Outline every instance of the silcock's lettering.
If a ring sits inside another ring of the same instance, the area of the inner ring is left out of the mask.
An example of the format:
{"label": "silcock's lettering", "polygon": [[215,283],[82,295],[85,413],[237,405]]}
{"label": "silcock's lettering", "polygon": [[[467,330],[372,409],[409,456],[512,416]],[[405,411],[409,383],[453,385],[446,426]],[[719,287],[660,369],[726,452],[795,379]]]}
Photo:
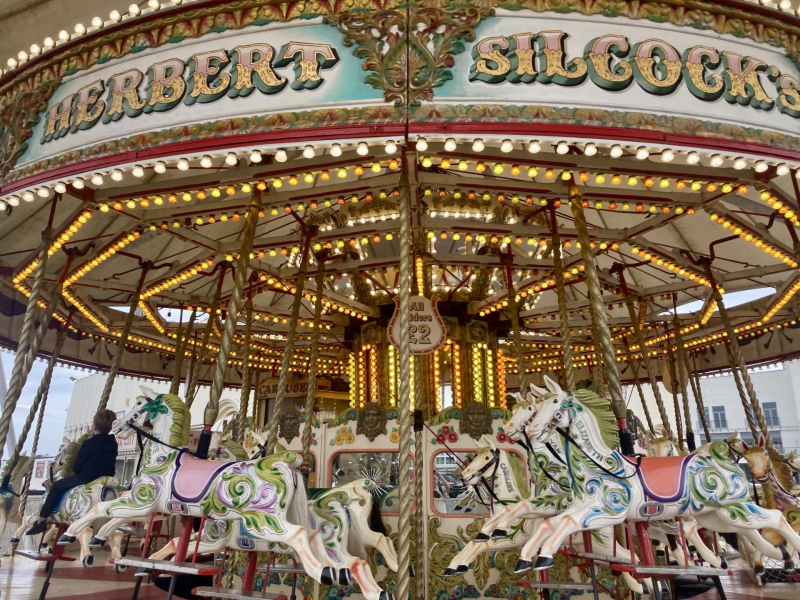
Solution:
{"label": "silcock's lettering", "polygon": [[[572,86],[581,84],[588,78],[595,86],[618,93],[635,83],[648,93],[656,95],[672,95],[684,82],[692,95],[703,101],[714,101],[722,97],[727,102],[769,111],[777,106],[778,112],[800,119],[800,80],[757,58],[701,45],[694,46],[681,53],[667,41],[650,39],[632,45],[624,35],[610,34],[592,39],[585,47],[583,56],[569,59],[566,49],[567,32],[555,30],[490,37],[480,40],[473,48],[469,80],[495,84],[509,82],[513,84],[530,84],[539,83]],[[771,95],[767,88],[771,86],[776,91]]]}
{"label": "silcock's lettering", "polygon": [[[339,61],[338,53],[330,45],[298,42],[289,42],[276,53],[273,47],[265,43],[241,45],[231,50],[220,49],[194,54],[187,60],[172,58],[151,65],[144,73],[138,69],[131,69],[88,84],[73,94],[59,99],[49,107],[41,144],[93,127],[100,121],[105,124],[118,121],[124,117],[135,118],[143,114],[169,111],[181,104],[189,105],[214,102],[226,96],[233,99],[248,96],[255,91],[268,95],[279,93],[289,84],[292,89],[299,91],[317,89],[323,82],[322,71],[333,68]],[[274,70],[293,65],[294,77],[292,82]]]}

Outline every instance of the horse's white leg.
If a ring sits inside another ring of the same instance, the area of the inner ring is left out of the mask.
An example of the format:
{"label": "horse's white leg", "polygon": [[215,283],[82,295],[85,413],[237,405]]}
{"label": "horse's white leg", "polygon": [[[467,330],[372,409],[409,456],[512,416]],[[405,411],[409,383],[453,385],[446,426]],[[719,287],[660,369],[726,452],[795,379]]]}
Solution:
{"label": "horse's white leg", "polygon": [[112,518],[98,530],[94,537],[100,540],[105,541],[113,531],[114,531],[129,520],[126,518]]}
{"label": "horse's white leg", "polygon": [[364,520],[356,519],[351,519],[350,534],[356,536],[365,546],[374,548],[381,553],[389,569],[396,572],[398,568],[398,560],[395,548],[391,540],[387,537],[370,529]]}
{"label": "horse's white leg", "polygon": [[[317,558],[315,554],[312,550],[309,538],[309,533],[304,527],[286,522],[284,522],[284,528],[286,532],[286,538],[272,540],[288,544],[297,554],[304,566],[308,574],[317,581],[321,582],[323,571],[323,565]],[[257,530],[251,532],[258,537],[262,537]],[[311,535],[318,535],[318,532],[311,532]]]}
{"label": "horse's white leg", "polygon": [[16,540],[19,541],[22,537],[27,529],[30,527],[29,523],[29,519],[23,519],[21,525],[17,528],[12,537],[12,540]]}
{"label": "horse's white leg", "polygon": [[57,531],[57,525],[50,525],[44,535],[42,539],[42,545],[49,546],[53,540]]}
{"label": "horse's white leg", "polygon": [[103,514],[102,509],[107,503],[99,503],[91,508],[85,515],[73,522],[65,532],[63,536],[75,537],[94,521],[108,515]]}
{"label": "horse's white leg", "polygon": [[93,559],[91,552],[91,550],[88,545],[93,533],[93,531],[89,526],[79,533],[78,539],[80,546],[80,559],[84,566],[91,566]]}
{"label": "horse's white leg", "polygon": [[466,572],[477,556],[484,552],[493,552],[514,549],[523,545],[530,537],[527,533],[520,532],[513,538],[502,538],[486,541],[470,541],[465,546],[451,561],[444,575],[452,575],[459,572]]}
{"label": "horse's white leg", "polygon": [[530,561],[533,555],[538,551],[540,547],[553,533],[567,513],[563,513],[543,520],[539,523],[532,534],[530,539],[526,542],[521,551],[515,572],[519,572],[530,569]]}
{"label": "horse's white leg", "polygon": [[365,599],[366,600],[380,600],[382,590],[375,580],[367,562],[359,558],[355,558],[349,567],[351,575],[359,586]]}
{"label": "horse's white leg", "polygon": [[116,531],[112,534],[110,543],[111,555],[114,559],[122,556],[121,546],[122,538],[124,537],[122,532]]}
{"label": "horse's white leg", "polygon": [[502,528],[497,525],[502,522],[503,517],[520,505],[527,502],[525,499],[512,505],[500,505],[491,516],[487,519],[482,528],[480,533],[491,537],[495,529]]}
{"label": "horse's white leg", "polygon": [[[744,537],[749,540],[756,550],[761,554],[775,560],[783,560],[783,556],[780,550],[767,542],[757,530],[767,526],[760,523],[750,525],[738,522],[734,524],[729,521],[726,511],[715,511],[710,513],[704,513],[696,517],[700,525],[713,531],[724,533],[735,533]],[[759,510],[767,510],[758,508]]]}
{"label": "horse's white leg", "polygon": [[[602,555],[611,557],[615,555],[615,548],[617,556],[625,557],[630,552],[617,543],[615,539],[613,528],[599,530],[598,538],[592,538],[593,543],[592,546],[593,550]],[[642,585],[628,573],[623,572],[622,577],[629,589],[636,594],[642,595],[645,591]]]}
{"label": "horse's white leg", "polygon": [[552,560],[553,555],[569,535],[582,530],[580,516],[584,511],[579,511],[575,513],[565,513],[551,535],[543,543],[540,550],[540,557],[548,558]]}
{"label": "horse's white leg", "polygon": [[687,542],[691,543],[695,548],[700,557],[713,567],[719,569],[722,565],[722,560],[711,550],[706,545],[698,530],[699,527],[695,519],[687,519],[683,521],[684,525],[684,531]]}
{"label": "horse's white leg", "polygon": [[534,519],[549,516],[549,513],[535,509],[527,499],[516,503],[506,510],[498,514],[490,529],[488,521],[480,532],[492,536],[497,529],[500,532],[507,532],[511,525],[521,519]]}
{"label": "horse's white leg", "polygon": [[[165,560],[176,552],[179,538],[175,537],[167,542],[164,547],[149,556],[148,558],[154,560]],[[193,546],[191,547],[192,551],[193,551]]]}

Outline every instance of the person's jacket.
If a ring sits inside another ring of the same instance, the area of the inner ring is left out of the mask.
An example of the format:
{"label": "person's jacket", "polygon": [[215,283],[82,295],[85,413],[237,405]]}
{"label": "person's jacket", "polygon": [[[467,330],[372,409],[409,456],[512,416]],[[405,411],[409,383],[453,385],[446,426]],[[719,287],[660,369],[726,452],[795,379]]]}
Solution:
{"label": "person's jacket", "polygon": [[75,475],[80,477],[84,482],[88,483],[102,476],[113,476],[115,472],[118,449],[116,438],[109,434],[96,434],[84,441],[77,455],[74,467]]}

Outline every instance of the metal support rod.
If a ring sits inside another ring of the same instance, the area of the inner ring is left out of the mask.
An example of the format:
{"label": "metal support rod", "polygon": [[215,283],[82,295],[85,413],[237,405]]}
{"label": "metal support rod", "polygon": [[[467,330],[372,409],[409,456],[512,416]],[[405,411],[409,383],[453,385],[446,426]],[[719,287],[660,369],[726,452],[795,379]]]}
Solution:
{"label": "metal support rod", "polygon": [[220,302],[223,281],[225,276],[227,265],[223,265],[217,283],[217,287],[213,297],[207,322],[204,331],[201,344],[199,348],[195,347],[195,353],[194,366],[187,384],[185,403],[189,409],[193,405],[194,399],[201,369],[208,351],[208,346],[211,335],[213,331],[213,326],[216,315],[216,311]]}
{"label": "metal support rod", "polygon": [[258,392],[260,383],[261,371],[256,369],[254,375],[254,381],[253,385],[254,393],[253,402],[252,417],[255,425],[258,427],[258,409],[259,401]]}
{"label": "metal support rod", "polygon": [[604,358],[602,352],[602,343],[599,336],[597,327],[595,327],[595,312],[590,303],[589,307],[590,317],[592,324],[592,331],[591,336],[593,345],[594,363],[594,372],[592,378],[597,386],[599,395],[604,398],[609,398],[609,392],[608,392],[604,366]]}
{"label": "metal support rod", "polygon": [[[239,315],[244,302],[243,295],[245,286],[249,277],[250,255],[252,251],[253,241],[258,222],[259,214],[262,207],[262,194],[258,188],[254,188],[248,208],[244,226],[242,232],[242,244],[232,290],[213,376],[209,401],[204,411],[204,427],[198,447],[198,454],[202,457],[206,457],[211,438],[211,429],[217,418],[219,411],[219,403],[224,386],[224,380],[227,369],[230,350]],[[214,320],[213,312],[209,319]]]}
{"label": "metal support rod", "polygon": [[33,282],[21,330],[14,363],[0,420],[0,459],[2,459],[9,428],[15,408],[30,369],[30,365],[25,365],[27,355],[31,342],[31,338],[34,334],[35,322],[38,311],[37,303],[43,286],[49,247],[53,236],[53,231],[49,226],[42,234],[42,241],[33,275]]}
{"label": "metal support rod", "polygon": [[552,241],[552,252],[554,264],[554,275],[556,282],[556,286],[560,324],[560,330],[563,354],[562,358],[566,389],[570,391],[575,391],[575,378],[573,366],[573,357],[571,345],[571,336],[568,318],[568,313],[563,271],[563,262],[561,241],[554,206],[550,206]]}
{"label": "metal support rod", "polygon": [[630,349],[630,344],[628,343],[627,336],[623,335],[623,344],[625,348],[628,361],[640,401],[645,415],[649,430],[654,433],[655,431],[650,412],[645,399],[639,377],[639,367]]}
{"label": "metal support rod", "polygon": [[685,449],[686,445],[683,436],[683,430],[680,403],[678,397],[678,387],[676,363],[674,354],[671,347],[671,342],[668,336],[667,343],[667,366],[672,380],[671,391],[673,398],[678,445],[681,449]]}
{"label": "metal support rod", "polygon": [[325,265],[323,261],[318,260],[318,272],[316,278],[316,295],[314,299],[314,319],[312,327],[311,344],[308,367],[308,387],[305,405],[305,420],[302,441],[302,458],[301,469],[307,480],[311,462],[311,451],[313,428],[314,409],[317,389],[317,362],[319,346],[320,330],[319,332],[324,299],[323,295],[324,283],[324,269]]}
{"label": "metal support rod", "polygon": [[692,386],[693,394],[697,405],[699,417],[704,432],[706,444],[711,442],[711,437],[705,411],[704,403],[702,395],[701,384],[696,368],[689,360],[688,356],[685,352],[687,373]]}
{"label": "metal support rod", "polygon": [[297,323],[302,302],[310,252],[311,237],[307,235],[302,251],[301,263],[298,270],[296,286],[286,339],[286,344],[282,358],[273,412],[268,431],[269,435],[266,443],[267,455],[272,454],[276,445],[279,431],[279,418],[276,416],[282,414],[296,333]]}
{"label": "metal support rod", "polygon": [[192,333],[198,307],[194,307],[185,332],[179,327],[176,347],[175,370],[171,384],[170,393],[174,395],[178,395],[182,376],[182,366],[184,357],[189,344],[189,340]]}
{"label": "metal support rod", "polygon": [[[421,452],[417,452],[414,463],[415,480],[415,520],[414,524],[416,553],[414,565],[415,581],[415,600],[426,600],[426,583],[427,575],[426,560],[427,556],[425,538],[425,506],[423,486],[425,466]],[[422,448],[424,443],[423,435],[424,425],[424,413],[420,410],[414,410],[414,435],[416,448]]]}
{"label": "metal support rod", "polygon": [[236,441],[243,442],[245,437],[246,427],[246,419],[250,395],[250,371],[249,360],[254,304],[249,296],[245,304],[245,324],[244,341],[242,363],[242,384],[236,434],[234,438]]}
{"label": "metal support rod", "polygon": [[668,438],[674,443],[676,442],[674,434],[670,426],[669,420],[658,383],[657,376],[653,362],[648,355],[644,335],[641,329],[640,324],[639,317],[634,306],[633,299],[629,293],[622,268],[615,268],[625,297],[625,302],[637,342],[638,347],[651,386],[662,423]]}
{"label": "metal support rod", "polygon": [[[513,276],[511,271],[510,254],[507,262],[505,261],[505,271],[508,299],[508,307],[510,315],[512,327],[512,336],[513,336],[518,368],[519,388],[521,392],[526,388],[526,377],[525,370],[524,353],[521,340],[519,313],[515,287],[513,283]],[[421,377],[416,378],[421,380]]]}
{"label": "metal support rod", "polygon": [[676,313],[673,322],[674,337],[676,346],[676,376],[680,385],[680,390],[683,404],[684,418],[686,429],[686,444],[689,451],[693,452],[696,448],[695,438],[692,424],[687,385],[688,374],[686,370],[686,362],[685,351],[683,345],[683,339],[680,331],[681,327],[681,322]]}
{"label": "metal support rod", "polygon": [[754,441],[758,439],[758,428],[749,405],[746,393],[734,358],[727,340],[725,340],[726,353],[731,371],[733,375],[735,384],[745,413],[746,420]]}
{"label": "metal support rod", "polygon": [[[412,274],[410,185],[407,173],[403,172],[400,181],[399,214],[400,218],[399,271],[399,329],[400,333],[399,346],[399,396],[398,400],[399,418],[399,505],[398,528],[399,533],[397,587],[396,597],[400,600],[407,600],[409,592],[410,538],[410,524],[412,487],[409,470],[410,463],[411,419],[410,406],[411,396],[410,381],[411,363],[409,327],[410,323],[411,283]],[[404,164],[408,163],[408,156],[404,155]]]}
{"label": "metal support rod", "polygon": [[623,455],[634,455],[633,440],[626,422],[626,406],[622,395],[620,379],[613,344],[606,317],[602,296],[602,290],[596,260],[591,250],[588,227],[582,205],[581,195],[573,179],[569,187],[569,204],[573,214],[582,256],[585,266],[585,272],[590,302],[593,312],[592,328],[600,342],[612,411],[616,417],[619,430],[620,445]]}

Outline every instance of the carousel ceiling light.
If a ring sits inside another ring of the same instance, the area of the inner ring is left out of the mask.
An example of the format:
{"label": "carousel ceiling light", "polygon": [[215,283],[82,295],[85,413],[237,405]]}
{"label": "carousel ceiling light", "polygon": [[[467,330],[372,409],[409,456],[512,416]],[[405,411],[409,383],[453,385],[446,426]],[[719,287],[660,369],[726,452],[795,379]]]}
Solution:
{"label": "carousel ceiling light", "polygon": [[79,23],[75,25],[74,30],[77,35],[81,35],[85,33],[86,29],[84,25],[80,23]]}
{"label": "carousel ceiling light", "polygon": [[249,160],[254,163],[260,163],[262,160],[262,156],[260,151],[258,150],[254,150],[250,153],[249,158]]}
{"label": "carousel ceiling light", "polygon": [[118,169],[114,169],[111,174],[111,179],[115,181],[121,181],[123,178],[123,174],[122,170]]}
{"label": "carousel ceiling light", "polygon": [[286,152],[284,149],[280,149],[276,152],[275,159],[276,161],[282,163],[287,161],[288,157]]}
{"label": "carousel ceiling light", "polygon": [[614,158],[618,158],[622,156],[623,152],[623,148],[618,144],[613,144],[610,150],[610,156]]}
{"label": "carousel ceiling light", "polygon": [[132,168],[132,172],[131,170],[133,176],[139,178],[143,177],[145,173],[144,169],[142,165],[136,165]]}
{"label": "carousel ceiling light", "polygon": [[179,170],[184,171],[188,170],[189,168],[189,163],[188,159],[182,158],[178,160],[177,165],[176,165]]}
{"label": "carousel ceiling light", "polygon": [[694,151],[692,151],[687,154],[687,163],[692,165],[697,164],[700,160],[700,154]]}
{"label": "carousel ceiling light", "polygon": [[776,172],[778,176],[783,176],[788,174],[790,170],[788,166],[784,163],[779,163],[776,168]]}
{"label": "carousel ceiling light", "polygon": [[122,18],[120,12],[116,10],[112,10],[109,16],[111,21],[115,22],[119,22]]}
{"label": "carousel ceiling light", "polygon": [[157,173],[162,174],[166,172],[166,163],[163,161],[157,161],[155,165],[154,166],[154,171]]}
{"label": "carousel ceiling light", "polygon": [[761,173],[767,170],[769,166],[766,162],[767,161],[760,160],[755,163],[754,169],[756,172]]}
{"label": "carousel ceiling light", "polygon": [[393,154],[397,151],[397,147],[396,143],[392,140],[388,140],[385,146],[385,152],[388,154]]}
{"label": "carousel ceiling light", "polygon": [[741,170],[747,167],[747,162],[745,158],[741,157],[738,157],[734,159],[733,165],[734,169],[739,170]]}
{"label": "carousel ceiling light", "polygon": [[342,148],[340,144],[336,143],[334,144],[333,144],[330,150],[330,154],[334,157],[338,157],[342,155]]}
{"label": "carousel ceiling light", "polygon": [[18,206],[19,202],[19,198],[16,196],[10,196],[7,201],[10,206],[14,207]]}
{"label": "carousel ceiling light", "polygon": [[31,56],[33,56],[37,55],[41,52],[41,48],[36,44],[32,44],[30,48],[30,52]]}
{"label": "carousel ceiling light", "polygon": [[43,42],[43,45],[45,49],[50,49],[54,47],[55,45],[55,41],[50,37],[46,37]]}
{"label": "carousel ceiling light", "polygon": [[201,159],[200,161],[200,165],[204,168],[210,168],[212,165],[212,157],[209,155],[204,155]]}
{"label": "carousel ceiling light", "polygon": [[[236,166],[238,163],[238,158],[235,152],[230,152],[226,154],[225,163],[229,166]],[[203,164],[201,160],[201,165]]]}
{"label": "carousel ceiling light", "polygon": [[158,10],[161,6],[158,0],[149,0],[148,3],[148,7],[154,10]]}
{"label": "carousel ceiling light", "polygon": [[451,138],[447,138],[444,145],[444,149],[449,152],[452,152],[456,150],[457,146],[455,139]]}
{"label": "carousel ceiling light", "polygon": [[46,186],[42,186],[44,187],[39,188],[36,193],[41,197],[46,199],[49,195],[50,190]]}
{"label": "carousel ceiling light", "polygon": [[564,141],[559,141],[557,144],[556,148],[556,152],[561,155],[567,154],[569,151],[569,145]]}
{"label": "carousel ceiling light", "polygon": [[646,160],[649,156],[649,151],[646,147],[642,146],[641,146],[637,148],[636,154],[636,158],[640,160]]}
{"label": "carousel ceiling light", "polygon": [[26,61],[28,58],[28,54],[24,51],[20,51],[18,54],[19,61],[22,62]]}
{"label": "carousel ceiling light", "polygon": [[369,152],[369,148],[367,143],[365,142],[359,142],[356,149],[357,154],[361,156],[365,156]]}
{"label": "carousel ceiling light", "polygon": [[422,137],[419,137],[416,143],[416,150],[422,152],[426,151],[428,148],[428,144],[426,138]]}
{"label": "carousel ceiling light", "polygon": [[12,57],[7,60],[7,64],[11,69],[15,68],[18,64],[18,61],[14,58]]}
{"label": "carousel ceiling light", "polygon": [[85,186],[85,180],[81,177],[77,177],[72,183],[73,187],[77,189],[83,189]]}
{"label": "carousel ceiling light", "polygon": [[710,165],[713,167],[719,167],[723,165],[724,160],[722,156],[718,154],[715,154],[711,156],[710,161]]}
{"label": "carousel ceiling light", "polygon": [[61,30],[58,35],[60,41],[65,42],[69,40],[71,36],[70,35],[66,30]]}
{"label": "carousel ceiling light", "polygon": [[483,140],[479,138],[478,138],[473,141],[472,148],[472,150],[476,152],[481,152],[485,149],[485,145]]}
{"label": "carousel ceiling light", "polygon": [[308,159],[314,158],[315,155],[315,151],[312,145],[306,145],[303,150],[303,156]]}
{"label": "carousel ceiling light", "polygon": [[102,186],[104,182],[104,180],[103,175],[99,173],[94,173],[96,174],[92,175],[91,180],[92,184],[96,185],[97,186]]}
{"label": "carousel ceiling light", "polygon": [[791,1],[789,0],[781,0],[779,4],[779,8],[782,10],[787,11],[791,11],[792,7]]}
{"label": "carousel ceiling light", "polygon": [[54,187],[54,189],[57,193],[61,193],[62,194],[66,192],[66,184],[63,182],[57,182]]}
{"label": "carousel ceiling light", "polygon": [[661,154],[661,158],[662,162],[670,162],[674,160],[675,156],[675,153],[670,149],[668,148],[663,150]]}
{"label": "carousel ceiling light", "polygon": [[25,191],[22,195],[22,199],[27,202],[32,202],[35,198],[34,194],[30,191]]}
{"label": "carousel ceiling light", "polygon": [[0,211],[5,210],[6,208],[6,201],[1,199],[0,200]]}
{"label": "carousel ceiling light", "polygon": [[137,4],[131,4],[128,9],[129,14],[132,16],[137,16],[140,14],[141,10]]}
{"label": "carousel ceiling light", "polygon": [[92,26],[99,29],[100,28],[104,27],[104,22],[102,18],[98,17],[94,17],[91,22]]}
{"label": "carousel ceiling light", "polygon": [[584,150],[584,155],[587,156],[591,156],[589,157],[596,155],[598,150],[596,144],[590,142],[585,145]]}
{"label": "carousel ceiling light", "polygon": [[502,140],[500,148],[502,152],[507,153],[512,151],[513,149],[513,142],[509,139],[505,139],[503,140]]}

